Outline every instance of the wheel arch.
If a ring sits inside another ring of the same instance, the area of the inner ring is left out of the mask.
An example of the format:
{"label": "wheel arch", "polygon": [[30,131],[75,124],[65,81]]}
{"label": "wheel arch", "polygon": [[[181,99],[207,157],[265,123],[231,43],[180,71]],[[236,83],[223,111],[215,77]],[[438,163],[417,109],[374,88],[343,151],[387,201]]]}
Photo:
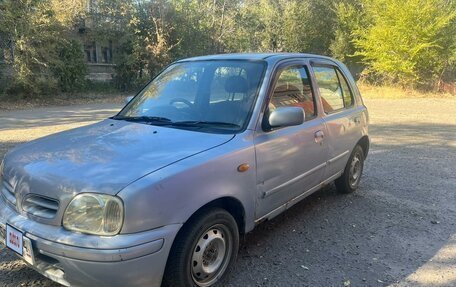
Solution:
{"label": "wheel arch", "polygon": [[228,196],[218,198],[211,201],[202,206],[192,214],[184,224],[184,225],[195,217],[202,213],[206,210],[213,208],[220,208],[224,209],[232,215],[236,221],[239,231],[241,234],[245,233],[246,222],[245,209],[242,203],[238,199]]}
{"label": "wheel arch", "polygon": [[357,143],[357,145],[360,145],[363,150],[364,156],[364,158],[366,158],[368,154],[370,146],[370,141],[368,136],[366,135],[364,135]]}
{"label": "wheel arch", "polygon": [[240,235],[246,233],[246,218],[245,209],[241,201],[233,197],[226,196],[219,198],[215,199],[205,204],[195,211],[183,224],[176,236],[176,238],[178,237],[186,225],[190,222],[196,217],[208,210],[214,208],[221,208],[225,210],[233,216],[237,224]]}
{"label": "wheel arch", "polygon": [[[175,275],[170,268],[170,259],[172,263],[171,255],[173,254],[173,250],[179,250],[180,242],[182,242],[182,238],[189,238],[187,237],[183,237],[192,225],[191,224],[194,219],[203,214],[213,209],[222,209],[232,215],[236,222],[237,227],[240,234],[243,234],[245,231],[245,211],[241,201],[233,197],[227,196],[215,199],[207,203],[202,206],[191,215],[183,224],[180,229],[177,233],[171,245],[170,251],[167,257],[164,274],[164,280],[166,280],[165,277],[169,276],[173,277]],[[174,285],[166,284],[165,282],[164,286],[176,286]],[[236,241],[239,242],[239,237]]]}

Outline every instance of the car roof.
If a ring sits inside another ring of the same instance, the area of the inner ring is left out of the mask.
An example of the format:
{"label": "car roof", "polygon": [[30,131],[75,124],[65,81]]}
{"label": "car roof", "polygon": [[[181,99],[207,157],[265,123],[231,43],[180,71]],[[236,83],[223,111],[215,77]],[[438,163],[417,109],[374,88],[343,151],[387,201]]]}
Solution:
{"label": "car roof", "polygon": [[320,55],[301,53],[232,53],[228,54],[220,54],[201,56],[182,59],[176,62],[196,61],[217,60],[253,60],[251,61],[260,60],[265,60],[271,63],[290,58],[317,58],[329,60],[333,62],[337,62],[337,61],[329,57],[324,56]]}

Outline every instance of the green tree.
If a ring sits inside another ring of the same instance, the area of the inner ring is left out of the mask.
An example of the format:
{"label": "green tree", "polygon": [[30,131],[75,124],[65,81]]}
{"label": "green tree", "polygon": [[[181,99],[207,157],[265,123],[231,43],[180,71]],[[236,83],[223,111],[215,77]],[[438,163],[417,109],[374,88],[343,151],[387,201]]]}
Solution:
{"label": "green tree", "polygon": [[129,90],[142,84],[156,74],[177,56],[172,52],[180,42],[175,31],[180,27],[176,26],[174,21],[178,20],[180,16],[170,1],[164,0],[153,1],[139,0],[134,1],[106,0],[99,0],[95,11],[88,15],[92,17],[98,17],[102,21],[96,21],[88,36],[97,39],[104,37],[116,39],[116,48],[114,58],[116,65],[115,84],[122,90]]}
{"label": "green tree", "polygon": [[362,62],[362,57],[356,54],[358,50],[355,45],[355,41],[357,38],[357,33],[369,25],[367,21],[368,17],[364,16],[364,11],[360,2],[356,0],[347,1],[336,3],[334,6],[334,11],[336,19],[333,33],[333,37],[329,48],[330,50],[331,56],[345,63],[356,77],[360,75],[365,67]]}
{"label": "green tree", "polygon": [[353,59],[356,51],[356,48],[354,44],[358,30],[365,26],[364,19],[367,18],[363,14],[364,12],[360,6],[356,5],[358,3],[348,3],[340,2],[335,5],[334,9],[336,16],[336,24],[335,26],[334,37],[330,45],[331,55],[340,60],[345,62],[350,61],[357,61]]}
{"label": "green tree", "polygon": [[87,70],[84,60],[84,55],[81,49],[81,44],[75,40],[66,40],[58,43],[58,60],[52,68],[54,74],[59,83],[60,87],[63,92],[70,92],[79,91],[84,87],[86,82],[85,77]]}
{"label": "green tree", "polygon": [[304,52],[324,54],[329,54],[329,47],[331,40],[335,22],[335,14],[331,7],[332,1],[326,0],[306,0],[302,1],[292,0],[251,0],[249,1],[243,1],[233,15],[234,19],[234,27],[233,31],[225,41],[229,51],[251,51],[272,52],[276,51],[291,52]]}
{"label": "green tree", "polygon": [[14,73],[14,82],[10,87],[16,92],[40,93],[39,87],[44,83],[48,83],[45,88],[52,91],[56,86],[56,81],[51,77],[50,68],[57,56],[55,45],[59,32],[58,27],[53,20],[53,12],[46,1],[32,0],[5,0],[0,3],[2,12],[0,18],[0,29],[2,34],[14,43],[14,56],[10,60]]}
{"label": "green tree", "polygon": [[[21,93],[26,95],[43,94],[49,94],[58,90],[59,80],[64,79],[61,75],[56,78],[54,72],[56,67],[61,67],[69,63],[68,54],[62,55],[62,48],[71,45],[68,29],[75,29],[72,25],[76,13],[62,14],[56,13],[65,11],[65,9],[54,9],[63,5],[62,0],[58,5],[56,0],[49,1],[45,0],[2,0],[0,4],[0,34],[13,42],[13,56],[7,59],[7,64],[11,65],[13,70],[13,81],[7,85],[10,93]],[[67,65],[66,69],[73,69],[73,75],[65,78],[65,83],[61,85],[68,87],[72,79],[79,81],[84,74],[84,68],[79,69],[81,74],[76,75],[72,65]],[[82,55],[72,53],[76,58]]]}
{"label": "green tree", "polygon": [[173,54],[177,57],[184,57],[204,54],[219,53],[238,49],[233,46],[238,47],[237,43],[243,40],[233,38],[233,34],[236,34],[238,28],[236,20],[243,5],[242,1],[236,0],[219,0],[209,1],[197,0],[193,1],[183,0],[173,0],[172,4],[175,10],[175,17],[173,22],[175,25],[174,36],[180,41],[178,46],[173,50]]}
{"label": "green tree", "polygon": [[279,41],[277,38],[276,32],[271,22],[266,21],[267,17],[271,17],[275,13],[270,1],[266,0],[247,0],[242,2],[233,16],[233,31],[226,36],[224,44],[228,52],[260,52],[277,49],[277,44]]}
{"label": "green tree", "polygon": [[455,42],[455,33],[449,33],[452,23],[456,16],[456,12],[450,1],[438,0],[375,0],[371,1],[363,0],[364,14],[370,24],[364,29],[356,29],[354,42],[357,50],[355,54],[361,56],[367,67],[366,73],[372,78],[413,87],[432,87],[445,69],[451,56],[451,49]]}
{"label": "green tree", "polygon": [[332,1],[320,0],[309,0],[307,1],[287,1],[284,5],[284,23],[283,27],[284,39],[284,48],[286,51],[322,54],[329,55],[329,48],[333,34],[336,19],[334,10],[332,8]]}
{"label": "green tree", "polygon": [[87,0],[0,0],[0,36],[14,42],[14,57],[8,56],[6,60],[13,69],[13,80],[9,88],[13,92],[36,93],[53,92],[59,88],[64,91],[78,90],[83,86],[85,73],[80,36],[76,36],[78,29],[84,29],[83,41],[113,41],[116,74],[115,83],[121,90],[132,89],[142,84],[175,59],[205,54],[232,52],[307,52],[321,54],[330,54],[356,68],[365,68],[364,73],[370,80],[395,83],[416,87],[435,86],[442,81],[454,81],[456,76],[456,3],[452,0],[231,0],[104,0],[90,1],[93,5],[87,11]]}

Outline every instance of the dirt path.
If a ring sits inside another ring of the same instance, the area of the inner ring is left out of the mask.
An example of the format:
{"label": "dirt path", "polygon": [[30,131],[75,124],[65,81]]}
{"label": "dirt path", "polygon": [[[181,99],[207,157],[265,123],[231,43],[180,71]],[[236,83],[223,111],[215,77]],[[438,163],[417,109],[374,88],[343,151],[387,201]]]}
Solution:
{"label": "dirt path", "polygon": [[[370,100],[365,102],[370,110],[372,144],[360,190],[353,195],[338,195],[332,185],[308,198],[274,220],[264,223],[247,235],[243,241],[236,267],[229,280],[231,286],[345,286],[445,286],[456,286],[456,101],[451,99],[433,100],[400,100]],[[115,113],[116,105],[101,104],[95,105],[37,109],[31,111],[9,112],[0,112],[0,156],[14,145],[48,134],[100,120]],[[7,251],[0,253],[0,286],[58,286],[27,267]]]}

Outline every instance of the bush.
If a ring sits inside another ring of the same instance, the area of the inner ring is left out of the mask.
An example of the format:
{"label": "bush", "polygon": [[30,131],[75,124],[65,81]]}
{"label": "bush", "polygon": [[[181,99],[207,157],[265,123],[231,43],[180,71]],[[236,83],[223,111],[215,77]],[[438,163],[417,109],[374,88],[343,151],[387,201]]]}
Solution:
{"label": "bush", "polygon": [[118,89],[116,87],[113,82],[96,82],[88,80],[86,80],[85,85],[84,91],[87,93],[92,94],[116,94],[118,93]]}
{"label": "bush", "polygon": [[60,89],[64,92],[68,92],[79,91],[84,88],[86,82],[85,77],[87,73],[87,69],[86,65],[84,61],[84,55],[81,49],[81,44],[74,40],[70,40],[70,41],[59,44],[58,49],[59,60],[57,64],[53,67],[53,72],[55,76],[58,80]]}
{"label": "bush", "polygon": [[14,77],[11,82],[6,89],[6,93],[9,95],[13,95],[19,97],[26,98],[30,98],[38,96],[52,95],[58,92],[58,83],[56,79],[49,75],[36,75],[32,82],[28,81],[22,81]]}
{"label": "bush", "polygon": [[357,50],[356,54],[362,57],[364,63],[368,66],[367,73],[373,79],[409,87],[432,88],[438,80],[444,70],[450,56],[452,45],[456,45],[452,24],[456,18],[456,11],[452,7],[451,1],[435,0],[363,0],[364,15],[368,18],[367,28],[361,27],[353,32],[357,37],[354,41]]}

